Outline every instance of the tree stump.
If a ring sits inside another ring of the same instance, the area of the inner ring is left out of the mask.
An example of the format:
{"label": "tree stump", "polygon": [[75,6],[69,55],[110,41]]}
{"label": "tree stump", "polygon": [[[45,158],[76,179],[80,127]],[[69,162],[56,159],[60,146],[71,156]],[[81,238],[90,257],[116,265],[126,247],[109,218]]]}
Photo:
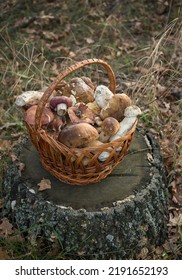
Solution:
{"label": "tree stump", "polygon": [[[98,259],[131,259],[139,258],[139,254],[143,248],[148,248],[160,245],[164,242],[167,236],[168,206],[165,174],[160,154],[159,145],[150,133],[141,131],[137,131],[128,153],[123,160],[113,171],[109,176],[100,182],[83,186],[73,186],[61,182],[48,173],[42,166],[37,152],[31,143],[24,140],[22,145],[18,148],[17,153],[19,161],[15,161],[10,164],[4,178],[4,188],[5,204],[4,215],[10,217],[21,231],[29,228],[37,234],[44,236],[49,239],[54,235],[58,236],[64,252],[71,254],[75,258]],[[39,191],[37,185],[43,178],[51,180],[52,189]],[[20,172],[18,162],[25,162],[25,170]]]}

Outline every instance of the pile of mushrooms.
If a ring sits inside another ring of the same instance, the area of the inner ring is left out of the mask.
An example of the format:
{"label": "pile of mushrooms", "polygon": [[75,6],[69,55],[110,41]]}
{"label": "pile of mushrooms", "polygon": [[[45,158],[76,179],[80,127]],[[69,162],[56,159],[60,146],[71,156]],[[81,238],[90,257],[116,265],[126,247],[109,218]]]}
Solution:
{"label": "pile of mushrooms", "polygon": [[[61,143],[71,148],[78,148],[78,157],[82,148],[89,147],[97,147],[105,143],[111,142],[127,134],[132,127],[136,120],[137,116],[141,114],[140,108],[132,104],[131,99],[125,94],[113,94],[108,87],[101,85],[95,86],[88,77],[82,77],[80,78],[74,78],[67,82],[62,82],[56,89],[49,100],[43,112],[41,122],[44,129],[55,139]],[[20,107],[23,107],[25,111],[25,120],[29,125],[34,126],[35,124],[35,117],[37,105],[43,94],[43,91],[26,91],[16,98],[15,104]],[[112,144],[107,150],[101,153],[98,158],[101,162],[106,160],[110,156],[109,149],[112,149]],[[88,161],[83,159],[85,166]]]}

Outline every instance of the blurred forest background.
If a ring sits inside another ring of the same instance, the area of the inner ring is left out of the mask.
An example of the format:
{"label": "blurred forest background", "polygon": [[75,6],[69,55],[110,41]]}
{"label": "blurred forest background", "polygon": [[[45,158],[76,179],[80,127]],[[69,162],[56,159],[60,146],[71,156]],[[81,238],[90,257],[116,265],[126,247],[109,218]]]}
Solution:
{"label": "blurred forest background", "polygon": [[[160,145],[167,177],[169,193],[169,221],[168,225],[169,237],[163,246],[155,248],[144,248],[138,259],[182,259],[182,153],[182,120],[182,15],[182,3],[177,0],[160,0],[156,1],[144,0],[89,0],[61,0],[8,0],[0,2],[0,140],[0,212],[3,208],[3,199],[2,188],[3,174],[9,161],[14,160],[13,148],[20,142],[23,135],[27,134],[23,121],[21,113],[14,104],[15,98],[25,90],[36,90],[48,85],[58,74],[63,69],[75,62],[88,58],[99,58],[104,60],[112,66],[117,78],[117,92],[126,92],[142,110],[139,125],[153,133]],[[58,239],[50,242],[32,236],[30,231],[22,234],[9,220],[0,216],[0,259],[62,259],[69,258],[62,252]]]}

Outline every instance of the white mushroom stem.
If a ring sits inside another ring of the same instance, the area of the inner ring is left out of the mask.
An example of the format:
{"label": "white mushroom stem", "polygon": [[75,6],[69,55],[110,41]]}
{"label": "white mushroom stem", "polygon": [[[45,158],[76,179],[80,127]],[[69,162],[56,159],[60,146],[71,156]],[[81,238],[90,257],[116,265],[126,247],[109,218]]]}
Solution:
{"label": "white mushroom stem", "polygon": [[75,99],[74,95],[70,95],[70,99],[72,100],[72,106],[75,106],[76,102],[76,97]]}
{"label": "white mushroom stem", "polygon": [[108,102],[113,96],[114,95],[107,87],[103,85],[100,85],[96,87],[95,94],[94,93],[95,100],[97,104],[100,108],[104,108],[107,104]]}
{"label": "white mushroom stem", "polygon": [[131,128],[135,122],[136,121],[136,117],[129,117],[131,118],[126,117],[121,121],[119,130],[118,131],[115,135],[111,136],[109,140],[110,142],[119,138],[122,136],[126,135],[127,133]]}
{"label": "white mushroom stem", "polygon": [[67,104],[63,103],[61,103],[57,105],[56,110],[58,115],[61,116],[65,115],[67,110]]}
{"label": "white mushroom stem", "polygon": [[141,111],[139,107],[132,105],[134,106],[130,106],[125,109],[125,114],[124,112],[125,117],[120,123],[120,127],[118,131],[115,135],[111,136],[109,140],[110,142],[116,140],[121,137],[126,135],[129,130],[131,129],[135,122],[137,118],[137,116],[141,114]]}
{"label": "white mushroom stem", "polygon": [[[88,165],[89,161],[89,158],[85,157],[83,157],[82,160],[82,162],[84,166]],[[77,157],[80,157],[81,156],[81,152],[77,151],[76,154]],[[71,156],[71,162],[74,162],[77,158],[73,156],[72,158]]]}
{"label": "white mushroom stem", "polygon": [[28,91],[24,92],[16,98],[15,103],[17,106],[22,107],[28,104],[32,105],[36,105],[38,103],[42,96],[43,96],[44,92],[40,91]]}
{"label": "white mushroom stem", "polygon": [[101,118],[98,116],[95,117],[95,122],[97,126],[101,126],[103,121],[102,122]]}
{"label": "white mushroom stem", "polygon": [[[105,161],[110,155],[110,153],[106,151],[103,151],[98,157],[99,160],[101,161]],[[90,147],[97,147],[103,144],[101,141],[97,140],[90,142],[85,146]],[[95,154],[98,152],[96,151],[93,153]],[[111,147],[110,149],[112,149]]]}
{"label": "white mushroom stem", "polygon": [[48,119],[48,124],[51,123],[51,116],[50,118],[49,114],[45,114],[45,115]]}
{"label": "white mushroom stem", "polygon": [[101,153],[98,157],[99,160],[101,161],[105,161],[110,155],[110,153],[105,151]]}

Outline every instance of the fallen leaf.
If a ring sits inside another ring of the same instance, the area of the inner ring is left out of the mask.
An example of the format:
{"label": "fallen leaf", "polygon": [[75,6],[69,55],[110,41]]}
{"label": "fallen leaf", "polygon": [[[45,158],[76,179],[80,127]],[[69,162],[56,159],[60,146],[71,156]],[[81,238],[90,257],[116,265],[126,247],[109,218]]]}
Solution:
{"label": "fallen leaf", "polygon": [[42,191],[47,189],[51,189],[51,181],[49,179],[45,179],[43,178],[40,183],[36,184],[39,186],[39,191]]}
{"label": "fallen leaf", "polygon": [[142,260],[146,259],[147,255],[148,255],[149,251],[147,247],[143,247],[140,252],[138,256],[138,259],[142,259]]}
{"label": "fallen leaf", "polygon": [[177,193],[173,194],[173,198],[172,196],[173,202],[175,198],[177,204],[181,206],[182,206],[182,186],[177,186],[176,188],[176,192]]}
{"label": "fallen leaf", "polygon": [[163,248],[162,247],[158,247],[155,249],[155,253],[160,256],[161,256],[163,252]]}
{"label": "fallen leaf", "polygon": [[85,39],[88,44],[90,44],[94,43],[94,40],[91,38],[87,38]]}
{"label": "fallen leaf", "polygon": [[6,129],[10,128],[8,127],[13,127],[17,126],[17,123],[10,123],[8,122],[6,123],[2,126],[0,127],[0,131]]}
{"label": "fallen leaf", "polygon": [[158,83],[156,87],[157,89],[157,94],[159,94],[159,95],[164,93],[166,91],[166,87],[161,85]]}
{"label": "fallen leaf", "polygon": [[3,199],[0,199],[0,209],[4,208],[3,207],[3,203],[4,203]]}
{"label": "fallen leaf", "polygon": [[148,161],[152,162],[153,161],[153,157],[152,154],[148,153],[147,152],[147,157]]}
{"label": "fallen leaf", "polygon": [[182,224],[182,214],[176,215],[174,216],[170,214],[169,225],[170,226],[181,226]]}
{"label": "fallen leaf", "polygon": [[69,53],[69,57],[73,58],[77,55],[72,51],[70,51]]}
{"label": "fallen leaf", "polygon": [[20,172],[24,170],[25,168],[25,163],[21,162],[20,161],[17,165]]}
{"label": "fallen leaf", "polygon": [[11,141],[9,140],[1,140],[0,138],[0,151],[2,151],[9,150],[11,147]]}
{"label": "fallen leaf", "polygon": [[55,32],[48,31],[44,31],[43,34],[45,39],[53,41],[57,41],[59,37],[56,33],[55,35]]}
{"label": "fallen leaf", "polygon": [[0,260],[4,260],[9,259],[9,257],[7,251],[2,249],[1,247],[0,249]]}
{"label": "fallen leaf", "polygon": [[0,236],[4,236],[11,235],[14,231],[12,230],[13,226],[9,221],[7,218],[3,218],[2,221],[2,223],[0,225]]}
{"label": "fallen leaf", "polygon": [[178,200],[177,199],[174,195],[172,198],[172,201],[176,204],[178,204]]}
{"label": "fallen leaf", "polygon": [[11,154],[10,156],[12,160],[12,162],[16,161],[18,158],[15,154]]}
{"label": "fallen leaf", "polygon": [[77,252],[79,256],[82,256],[87,252],[83,249],[81,249],[81,250]]}

